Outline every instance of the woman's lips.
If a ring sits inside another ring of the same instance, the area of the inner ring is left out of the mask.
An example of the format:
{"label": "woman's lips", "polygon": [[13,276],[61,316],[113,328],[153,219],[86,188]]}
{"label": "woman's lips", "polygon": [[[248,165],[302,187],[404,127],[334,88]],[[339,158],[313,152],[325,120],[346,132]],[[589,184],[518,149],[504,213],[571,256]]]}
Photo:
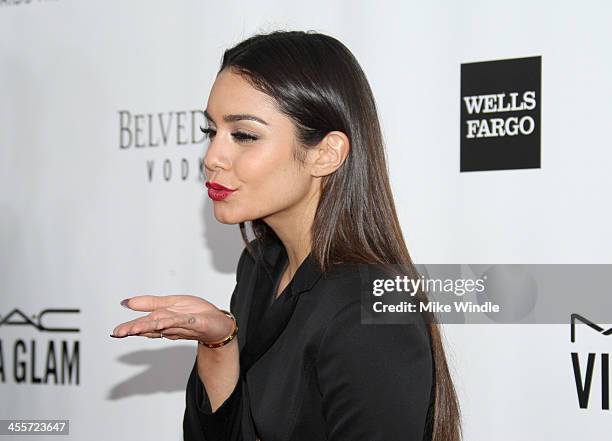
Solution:
{"label": "woman's lips", "polygon": [[208,194],[210,198],[216,201],[220,201],[224,199],[236,190],[234,190],[214,182],[206,181],[205,185],[208,189]]}

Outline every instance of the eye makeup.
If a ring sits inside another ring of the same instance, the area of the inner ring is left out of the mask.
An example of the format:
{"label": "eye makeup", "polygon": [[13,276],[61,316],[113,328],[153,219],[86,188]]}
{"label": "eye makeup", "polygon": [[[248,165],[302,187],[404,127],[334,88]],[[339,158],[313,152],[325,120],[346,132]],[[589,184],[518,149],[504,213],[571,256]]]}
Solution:
{"label": "eye makeup", "polygon": [[[257,141],[260,138],[251,134],[240,131],[232,131],[232,137],[239,142],[246,143]],[[216,130],[209,128],[205,128],[201,126],[200,127],[201,132],[205,134],[208,139],[212,140],[216,134]]]}

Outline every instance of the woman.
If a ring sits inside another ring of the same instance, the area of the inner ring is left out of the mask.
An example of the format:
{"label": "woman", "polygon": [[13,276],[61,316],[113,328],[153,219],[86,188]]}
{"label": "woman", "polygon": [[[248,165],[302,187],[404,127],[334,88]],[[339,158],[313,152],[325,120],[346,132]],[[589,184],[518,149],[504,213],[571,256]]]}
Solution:
{"label": "woman", "polygon": [[[209,196],[213,199],[215,217],[224,224],[239,224],[246,247],[240,257],[229,311],[224,311],[196,296],[138,296],[124,301],[129,308],[151,314],[115,328],[114,336],[137,335],[199,341],[196,359],[188,381],[183,426],[185,440],[309,440],[459,441],[460,437],[459,409],[436,322],[420,319],[413,325],[361,324],[359,264],[412,264],[398,221],[388,179],[385,155],[374,99],[366,77],[351,52],[336,39],[315,32],[277,31],[253,36],[226,51],[206,106],[207,127],[202,129],[211,139],[204,161]],[[245,223],[249,222],[255,238],[249,242]]]}

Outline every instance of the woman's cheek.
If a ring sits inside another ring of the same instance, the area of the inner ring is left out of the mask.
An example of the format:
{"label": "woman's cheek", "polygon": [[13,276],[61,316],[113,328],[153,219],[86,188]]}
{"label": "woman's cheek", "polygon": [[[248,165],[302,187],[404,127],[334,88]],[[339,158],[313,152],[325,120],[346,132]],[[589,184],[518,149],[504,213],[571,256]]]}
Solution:
{"label": "woman's cheek", "polygon": [[239,182],[246,184],[250,186],[255,185],[264,185],[273,177],[278,174],[278,170],[282,168],[283,164],[266,157],[260,155],[248,153],[244,153],[234,161],[234,169]]}

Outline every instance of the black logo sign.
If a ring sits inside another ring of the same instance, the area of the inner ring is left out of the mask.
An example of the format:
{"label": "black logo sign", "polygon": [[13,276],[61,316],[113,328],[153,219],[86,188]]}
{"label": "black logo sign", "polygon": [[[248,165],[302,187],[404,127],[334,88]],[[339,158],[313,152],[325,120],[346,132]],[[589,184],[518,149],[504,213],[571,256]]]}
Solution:
{"label": "black logo sign", "polygon": [[[601,396],[601,410],[610,410],[610,353],[604,353],[588,352],[586,359],[586,368],[581,362],[581,355],[577,352],[571,352],[571,359],[578,404],[581,409],[585,409],[589,408],[591,392],[594,389],[593,384],[596,379],[596,363],[598,356],[600,361],[599,371]],[[605,336],[612,334],[612,328],[606,329],[578,314],[574,313],[570,315],[570,338],[572,343],[576,342],[575,333],[576,322],[579,321],[585,324],[591,329]]]}
{"label": "black logo sign", "polygon": [[602,335],[609,336],[612,332],[612,328],[607,329],[607,330],[591,321],[580,315],[573,312],[570,317],[570,339],[573,344],[575,341],[575,328],[577,320],[585,324],[590,328],[602,334]]}
{"label": "black logo sign", "polygon": [[541,56],[533,57],[461,64],[461,134],[460,171],[471,171],[540,168],[541,74]]}

